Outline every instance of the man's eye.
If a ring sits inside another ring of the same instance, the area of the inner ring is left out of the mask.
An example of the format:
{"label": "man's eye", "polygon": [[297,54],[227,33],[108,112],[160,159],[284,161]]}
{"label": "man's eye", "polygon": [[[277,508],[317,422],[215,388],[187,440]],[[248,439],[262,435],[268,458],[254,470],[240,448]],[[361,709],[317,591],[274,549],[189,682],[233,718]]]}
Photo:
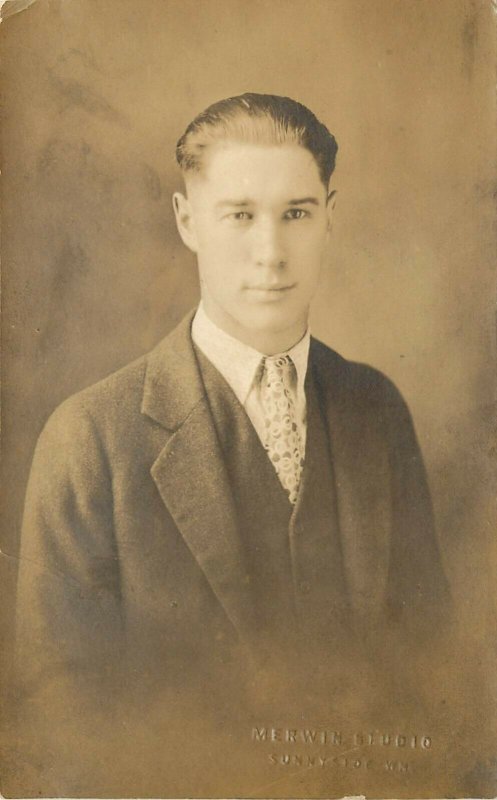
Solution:
{"label": "man's eye", "polygon": [[287,210],[284,215],[286,219],[297,220],[303,219],[308,216],[308,212],[303,209],[294,208]]}
{"label": "man's eye", "polygon": [[238,212],[234,212],[228,215],[229,218],[235,221],[246,221],[252,218],[249,212],[244,211],[240,211]]}

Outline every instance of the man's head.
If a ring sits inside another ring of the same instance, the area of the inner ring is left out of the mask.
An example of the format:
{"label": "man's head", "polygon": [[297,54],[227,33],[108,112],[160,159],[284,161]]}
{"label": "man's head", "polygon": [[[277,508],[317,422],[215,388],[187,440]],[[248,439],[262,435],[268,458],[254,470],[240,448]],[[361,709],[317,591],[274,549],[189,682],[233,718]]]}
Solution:
{"label": "man's head", "polygon": [[174,205],[179,231],[186,245],[197,254],[203,302],[210,318],[230,334],[265,352],[284,350],[297,341],[305,330],[310,302],[316,288],[330,229],[334,193],[329,194],[329,180],[334,168],[337,146],[334,138],[306,107],[288,98],[269,95],[247,94],[215,103],[193,120],[177,144],[177,160],[184,173],[186,194],[174,193]]}

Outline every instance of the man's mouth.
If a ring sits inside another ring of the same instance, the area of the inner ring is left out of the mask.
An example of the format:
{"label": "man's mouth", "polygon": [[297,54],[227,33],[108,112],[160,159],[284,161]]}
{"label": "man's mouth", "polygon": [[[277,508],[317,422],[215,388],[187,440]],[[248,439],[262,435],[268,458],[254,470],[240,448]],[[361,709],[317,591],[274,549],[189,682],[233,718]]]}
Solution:
{"label": "man's mouth", "polygon": [[285,292],[295,287],[296,284],[287,285],[275,284],[269,284],[267,285],[263,284],[251,286],[244,287],[250,291],[267,292],[271,292],[280,293]]}

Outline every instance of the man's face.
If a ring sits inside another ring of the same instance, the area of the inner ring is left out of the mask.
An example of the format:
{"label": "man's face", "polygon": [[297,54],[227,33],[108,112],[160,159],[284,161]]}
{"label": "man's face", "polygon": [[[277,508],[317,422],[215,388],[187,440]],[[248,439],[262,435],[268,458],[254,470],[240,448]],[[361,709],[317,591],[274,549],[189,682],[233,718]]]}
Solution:
{"label": "man's face", "polygon": [[236,143],[225,143],[213,147],[207,157],[202,173],[189,179],[187,185],[188,199],[175,194],[175,207],[179,229],[185,243],[197,254],[202,296],[206,311],[213,321],[232,335],[259,349],[282,349],[295,343],[305,331],[310,302],[316,290],[330,227],[331,206],[311,152],[298,145],[271,146]]}

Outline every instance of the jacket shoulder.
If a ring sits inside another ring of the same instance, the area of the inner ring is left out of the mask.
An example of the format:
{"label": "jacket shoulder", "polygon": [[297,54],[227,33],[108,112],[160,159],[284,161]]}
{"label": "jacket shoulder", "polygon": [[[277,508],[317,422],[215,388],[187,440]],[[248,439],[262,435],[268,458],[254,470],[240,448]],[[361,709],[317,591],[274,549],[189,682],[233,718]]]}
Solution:
{"label": "jacket shoulder", "polygon": [[55,439],[70,446],[77,441],[81,444],[82,439],[105,437],[105,432],[112,427],[119,427],[129,425],[131,421],[139,418],[148,353],[145,354],[100,380],[70,396],[56,407],[45,424],[39,440]]}
{"label": "jacket shoulder", "polygon": [[312,338],[312,350],[313,360],[321,381],[337,400],[341,400],[345,403],[355,402],[383,406],[406,408],[405,401],[395,383],[380,370],[368,364],[354,361],[347,359],[324,343]]}
{"label": "jacket shoulder", "polygon": [[109,402],[116,411],[121,407],[140,397],[143,389],[143,383],[148,354],[145,354],[108,375],[98,381],[68,397],[58,408],[63,409],[87,411],[95,413],[98,409],[107,407]]}
{"label": "jacket shoulder", "polygon": [[54,412],[51,419],[56,420],[62,417],[79,418],[90,417],[100,429],[117,432],[136,428],[138,420],[143,420],[142,408],[146,409],[147,393],[155,394],[162,409],[174,406],[177,400],[175,394],[183,376],[187,387],[183,387],[183,394],[191,394],[192,383],[191,379],[193,354],[189,331],[193,312],[189,312],[182,321],[148,352],[102,379],[66,399]]}

